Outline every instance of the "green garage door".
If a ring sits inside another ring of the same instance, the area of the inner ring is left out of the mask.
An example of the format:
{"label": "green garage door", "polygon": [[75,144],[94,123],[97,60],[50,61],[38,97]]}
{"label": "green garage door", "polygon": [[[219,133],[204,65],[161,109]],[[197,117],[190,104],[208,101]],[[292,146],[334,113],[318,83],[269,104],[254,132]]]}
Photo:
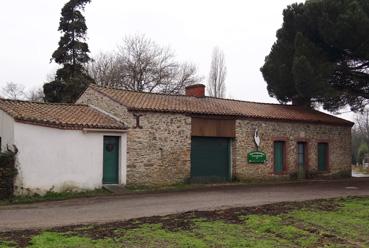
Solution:
{"label": "green garage door", "polygon": [[199,182],[210,181],[226,181],[230,179],[230,140],[227,138],[194,137],[193,137],[192,136],[191,153],[191,177],[192,181]]}

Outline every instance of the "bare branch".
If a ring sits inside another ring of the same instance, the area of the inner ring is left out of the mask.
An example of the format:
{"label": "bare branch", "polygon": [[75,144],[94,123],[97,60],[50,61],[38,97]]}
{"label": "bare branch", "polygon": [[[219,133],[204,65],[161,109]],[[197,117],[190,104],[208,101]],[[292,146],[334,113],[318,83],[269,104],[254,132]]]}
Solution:
{"label": "bare branch", "polygon": [[111,86],[124,89],[149,92],[159,92],[171,94],[178,94],[183,92],[185,87],[191,84],[200,82],[203,79],[197,75],[197,70],[195,66],[187,63],[180,63],[175,60],[174,54],[170,48],[160,46],[151,40],[142,35],[127,36],[123,41],[123,43],[117,50],[112,53],[102,54],[98,55],[88,67],[89,73],[95,80],[98,85]]}
{"label": "bare branch", "polygon": [[5,98],[15,100],[25,99],[25,91],[24,93],[25,87],[22,85],[11,82],[8,82],[2,89],[2,94]]}
{"label": "bare branch", "polygon": [[44,102],[44,98],[45,96],[43,90],[43,88],[39,87],[41,88],[35,88],[30,90],[25,93],[25,98],[30,101],[39,102]]}
{"label": "bare branch", "polygon": [[362,113],[357,114],[355,117],[356,127],[361,137],[364,138],[367,143],[369,143],[369,109],[364,109]]}

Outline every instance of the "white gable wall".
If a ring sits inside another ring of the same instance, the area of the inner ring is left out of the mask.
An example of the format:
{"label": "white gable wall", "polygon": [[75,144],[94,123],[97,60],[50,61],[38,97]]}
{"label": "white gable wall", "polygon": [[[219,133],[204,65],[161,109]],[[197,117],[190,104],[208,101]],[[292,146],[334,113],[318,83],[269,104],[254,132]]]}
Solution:
{"label": "white gable wall", "polygon": [[0,110],[0,129],[1,145],[1,149],[2,151],[6,149],[7,145],[11,146],[12,145],[14,144],[14,123],[15,123],[13,118],[4,112],[5,111]]}
{"label": "white gable wall", "polygon": [[17,194],[32,193],[44,193],[51,190],[58,192],[69,190],[93,190],[102,186],[103,166],[103,135],[121,136],[120,171],[120,182],[125,185],[126,179],[126,135],[121,133],[117,134],[108,134],[92,132],[86,133],[80,130],[64,130],[20,123],[16,122],[14,127],[15,139],[15,143],[19,150],[17,158],[18,161],[19,173],[17,181]]}

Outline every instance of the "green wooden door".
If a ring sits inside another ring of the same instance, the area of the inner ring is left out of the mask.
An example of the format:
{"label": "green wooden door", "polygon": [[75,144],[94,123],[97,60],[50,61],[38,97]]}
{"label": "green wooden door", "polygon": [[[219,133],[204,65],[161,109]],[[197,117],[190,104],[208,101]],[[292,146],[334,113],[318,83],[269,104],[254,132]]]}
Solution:
{"label": "green wooden door", "polygon": [[282,141],[278,141],[274,142],[274,172],[277,173],[282,173],[284,168],[284,142]]}
{"label": "green wooden door", "polygon": [[318,146],[318,170],[321,171],[325,171],[327,170],[328,160],[328,144],[326,143],[319,143]]}
{"label": "green wooden door", "polygon": [[306,159],[306,143],[304,142],[298,142],[297,145],[297,151],[298,169],[298,179],[305,179],[306,177],[306,165],[305,167]]}
{"label": "green wooden door", "polygon": [[119,182],[119,149],[119,137],[111,136],[104,136],[103,165],[103,183],[106,184],[118,184]]}
{"label": "green wooden door", "polygon": [[191,145],[191,177],[192,181],[201,182],[222,181],[226,181],[230,179],[230,140],[227,138],[194,137],[193,137]]}

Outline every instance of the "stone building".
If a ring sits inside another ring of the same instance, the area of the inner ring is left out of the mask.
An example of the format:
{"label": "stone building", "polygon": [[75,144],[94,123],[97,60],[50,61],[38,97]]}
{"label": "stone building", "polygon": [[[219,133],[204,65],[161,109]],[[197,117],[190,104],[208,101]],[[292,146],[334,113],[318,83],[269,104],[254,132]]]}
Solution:
{"label": "stone building", "polygon": [[129,185],[164,185],[188,182],[244,180],[261,180],[298,178],[346,176],[351,176],[351,128],[353,123],[321,112],[290,105],[269,104],[214,98],[204,96],[205,85],[194,85],[186,88],[186,95],[169,95],[129,91],[90,85],[76,103],[89,105],[120,120],[127,126],[127,159],[126,168],[119,167],[126,172],[124,180]]}
{"label": "stone building", "polygon": [[[0,99],[0,146],[2,150],[17,146],[16,165],[18,172],[15,184],[17,194],[101,188],[105,184],[138,185],[167,185],[188,182],[204,182],[240,180],[265,180],[299,178],[346,176],[351,175],[351,128],[353,123],[327,114],[290,105],[267,104],[215,98],[204,96],[205,85],[194,85],[186,88],[186,95],[169,95],[129,91],[90,85],[80,97],[76,104],[54,104]],[[0,187],[0,193],[10,191],[7,184]],[[0,180],[4,181],[7,173],[0,171]]]}

